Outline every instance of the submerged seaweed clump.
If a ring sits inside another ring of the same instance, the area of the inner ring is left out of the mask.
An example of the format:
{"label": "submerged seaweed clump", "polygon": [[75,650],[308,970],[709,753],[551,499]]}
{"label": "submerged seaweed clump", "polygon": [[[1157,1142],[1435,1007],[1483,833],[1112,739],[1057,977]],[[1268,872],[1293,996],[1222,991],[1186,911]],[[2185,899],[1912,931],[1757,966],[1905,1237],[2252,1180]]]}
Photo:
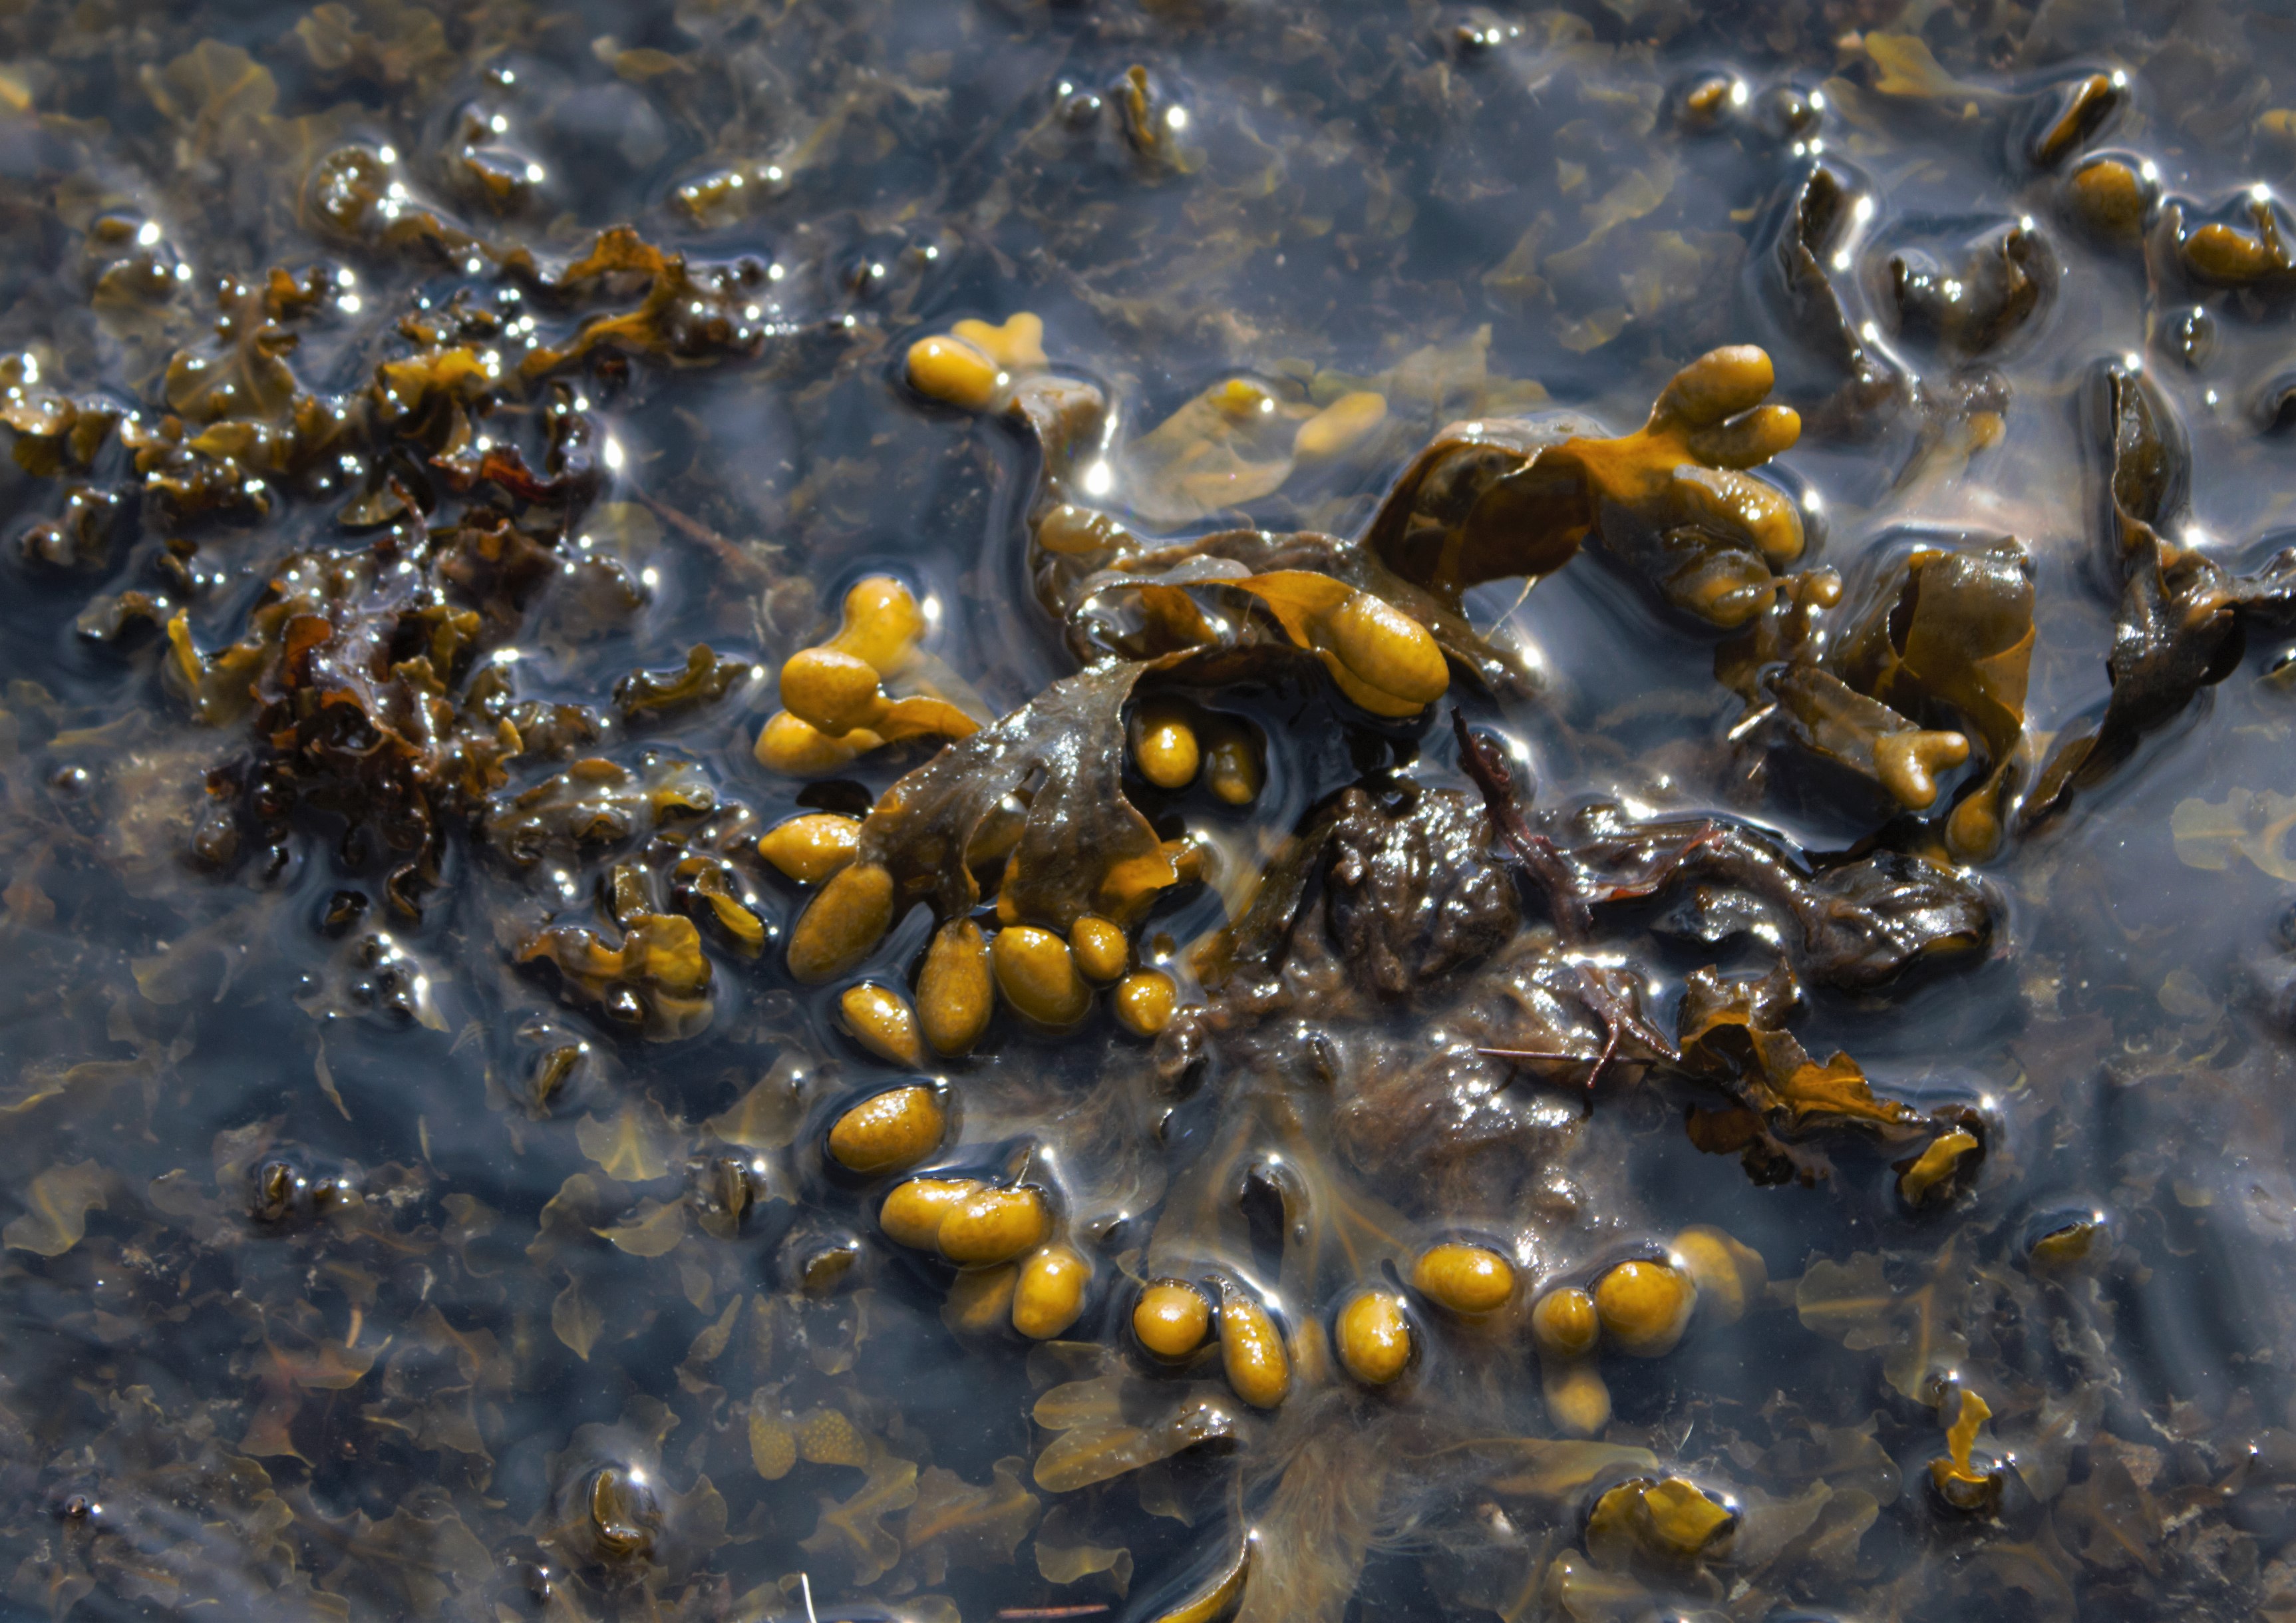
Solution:
{"label": "submerged seaweed clump", "polygon": [[9,1203],[0,1217],[0,1611],[29,1617],[1366,1619],[2296,1616],[2288,1162],[2277,1112],[2296,1029],[2291,797],[2264,764],[2287,735],[2296,554],[2280,504],[2296,39],[2270,17],[2084,6],[1552,10],[679,4],[563,10],[361,0],[301,9],[19,6],[0,22],[0,416],[11,440],[0,745]]}

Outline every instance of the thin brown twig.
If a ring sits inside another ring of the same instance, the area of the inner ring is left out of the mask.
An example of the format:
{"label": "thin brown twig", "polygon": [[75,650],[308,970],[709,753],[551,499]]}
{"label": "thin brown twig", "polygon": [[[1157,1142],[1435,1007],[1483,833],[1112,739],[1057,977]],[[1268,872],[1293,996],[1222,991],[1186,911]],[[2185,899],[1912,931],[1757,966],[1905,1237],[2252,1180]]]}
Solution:
{"label": "thin brown twig", "polygon": [[771,570],[740,545],[649,492],[637,491],[638,500],[657,516],[683,535],[712,552],[722,564],[739,575],[760,583],[770,578]]}
{"label": "thin brown twig", "polygon": [[1586,1001],[1605,1025],[1605,1039],[1601,1051],[1584,1084],[1582,1097],[1583,1114],[1591,1118],[1595,1086],[1613,1062],[1626,1022],[1610,989],[1584,964],[1579,965],[1580,982],[1591,994]]}
{"label": "thin brown twig", "polygon": [[[1615,1059],[1623,1029],[1621,1022],[1605,1019],[1605,1039],[1600,1053],[1592,1055],[1487,1047],[1479,1047],[1474,1051],[1480,1056],[1513,1062],[1548,1062],[1590,1067],[1579,1090],[1583,1114],[1591,1115],[1595,1087]],[[1605,1012],[1589,1004],[1590,1009],[1601,1019]]]}
{"label": "thin brown twig", "polygon": [[1592,1067],[1579,1090],[1583,1114],[1591,1116],[1594,1087],[1610,1062],[1616,1046],[1616,1033],[1613,1029],[1601,1053],[1593,1056],[1540,1051],[1479,1047],[1474,1051],[1480,1056],[1517,1063],[1527,1062],[1552,1062]]}

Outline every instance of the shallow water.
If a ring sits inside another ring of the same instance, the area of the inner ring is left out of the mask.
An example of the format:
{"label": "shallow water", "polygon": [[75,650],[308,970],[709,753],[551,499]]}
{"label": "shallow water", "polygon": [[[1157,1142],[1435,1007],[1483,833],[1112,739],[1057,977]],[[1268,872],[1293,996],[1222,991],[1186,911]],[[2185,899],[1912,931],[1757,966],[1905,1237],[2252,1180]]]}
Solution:
{"label": "shallow water", "polygon": [[[2296,1617],[2287,1342],[2296,1194],[2278,1107],[2292,1074],[2291,588],[2284,479],[2296,27],[2257,11],[2132,4],[1519,7],[886,4],[441,9],[382,0],[316,8],[28,4],[0,19],[0,384],[6,388],[0,1066],[0,1616],[524,1619]],[[960,840],[1008,786],[1034,798],[1046,840],[978,864],[983,924],[1066,926],[1088,892],[1181,1004],[1160,1035],[1125,1030],[1108,990],[1058,1031],[1003,1006],[969,1051],[896,1064],[857,1042],[840,1000],[862,980],[907,1004],[961,873],[885,817],[934,735],[800,775],[760,757],[784,661],[835,633],[848,588],[891,574],[923,617],[886,683],[992,725],[941,759]],[[1595,480],[1560,438],[1631,431],[1683,366],[1733,344],[1763,346],[1800,435],[1755,472],[1805,538],[1800,556],[1755,559],[1742,520],[1605,485],[1578,553],[1529,561],[1571,497],[1514,511],[1501,564],[1416,578],[1358,537],[1447,424],[1532,420],[1526,469]],[[914,1170],[1033,1190],[1090,1278],[1072,1318],[1031,1341],[980,1268],[891,1241],[877,1208]],[[1285,622],[1253,530],[1340,537],[1297,558],[1436,626],[1448,691],[1384,718],[1347,698],[1325,611]],[[934,893],[819,975],[791,968],[811,896],[757,846],[791,816],[875,807],[863,850]],[[1532,1304],[1668,1258],[1699,1279],[1680,1344],[1638,1357],[1624,1316],[1580,1361],[1542,1351]],[[1655,534],[1758,576],[1757,606],[1840,572],[1825,642],[1738,658],[1745,624],[1660,579]],[[1289,1380],[1274,1403],[1219,1348],[1152,1358],[1132,1313],[1161,1277],[1267,1315]],[[1874,611],[1905,667],[1918,598],[2006,537],[1984,606],[2033,639],[1988,663],[1967,609],[1912,675],[1853,670],[1851,633]],[[1152,786],[1124,726],[1177,695],[1256,751],[1256,793]],[[1784,964],[1800,982],[1791,1034],[1838,1088],[1693,1031],[1684,1001]],[[1881,970],[1822,946],[1782,898],[1901,861],[1980,941],[1860,891],[1824,916],[1912,944]],[[922,1077],[947,1125],[898,1167],[854,1173],[824,1143],[851,1106]],[[1044,335],[974,401],[934,389],[913,345],[1029,311]],[[1800,670],[1887,713],[1859,765],[1796,734],[1781,686]],[[1893,796],[1871,746],[1892,728],[1958,733],[1971,747],[1925,804]],[[1414,1266],[1441,1241],[1486,1245],[1513,1269],[1503,1305],[1456,1312]],[[1345,1310],[1368,1290],[1403,1314],[1410,1362],[1387,1383],[1343,1368]],[[1570,916],[1536,865],[1538,840],[1659,877]],[[1050,722],[1029,702],[1181,600],[1212,648],[1118,649]],[[1508,844],[1460,747],[1454,714],[1510,759],[1525,845]],[[1177,882],[1125,897],[1103,868],[1127,839],[1196,842]],[[1048,549],[1061,500],[1127,527],[1083,564]],[[2054,808],[2052,768],[2159,697]],[[1214,573],[1135,593],[1170,537]],[[1841,201],[1794,281],[1798,209]],[[1931,1186],[1906,1170],[1957,1131],[1971,1151]],[[1948,817],[1998,804],[1997,842]],[[1998,291],[2005,233],[2030,285]],[[1087,439],[1042,443],[1063,402]],[[1375,422],[1313,414],[1374,394]]]}

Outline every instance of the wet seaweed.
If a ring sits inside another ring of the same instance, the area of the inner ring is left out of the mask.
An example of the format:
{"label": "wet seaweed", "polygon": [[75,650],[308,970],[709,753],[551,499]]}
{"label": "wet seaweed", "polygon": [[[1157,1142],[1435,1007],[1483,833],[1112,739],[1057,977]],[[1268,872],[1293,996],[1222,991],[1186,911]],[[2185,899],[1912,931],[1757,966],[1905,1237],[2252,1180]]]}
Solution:
{"label": "wet seaweed", "polygon": [[29,4],[0,20],[0,417],[11,438],[0,842],[9,1204],[0,1215],[0,1583],[27,1617],[1047,1618],[2279,1616],[2291,1603],[2284,1140],[2290,802],[2259,764],[2285,731],[2287,583],[2268,427],[2286,299],[2287,42],[2268,18],[2064,4],[1882,12],[1656,1],[1526,14],[1173,5],[533,8],[362,0],[233,15]]}

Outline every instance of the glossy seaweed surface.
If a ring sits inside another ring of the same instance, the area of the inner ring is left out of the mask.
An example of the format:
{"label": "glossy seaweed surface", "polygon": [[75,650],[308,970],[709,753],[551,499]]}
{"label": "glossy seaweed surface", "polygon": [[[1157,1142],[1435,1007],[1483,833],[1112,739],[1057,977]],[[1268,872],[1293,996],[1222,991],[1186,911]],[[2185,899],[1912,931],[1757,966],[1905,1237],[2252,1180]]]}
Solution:
{"label": "glossy seaweed surface", "polygon": [[2296,522],[2287,512],[2296,349],[2296,26],[2267,8],[2133,0],[1606,0],[1573,9],[1175,0],[180,4],[0,6],[0,1616],[20,1618],[918,1619],[2296,1619],[2296,1188],[2282,1125],[2296,1067]]}

